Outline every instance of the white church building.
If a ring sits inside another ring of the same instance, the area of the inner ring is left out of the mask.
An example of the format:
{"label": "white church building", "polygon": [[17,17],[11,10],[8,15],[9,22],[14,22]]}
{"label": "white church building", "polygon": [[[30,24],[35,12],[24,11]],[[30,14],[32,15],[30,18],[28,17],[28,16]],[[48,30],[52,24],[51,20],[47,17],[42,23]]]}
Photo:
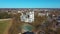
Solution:
{"label": "white church building", "polygon": [[22,15],[20,17],[21,21],[28,22],[30,23],[34,21],[34,11],[29,11],[31,12],[26,12],[26,14],[22,13],[21,12]]}

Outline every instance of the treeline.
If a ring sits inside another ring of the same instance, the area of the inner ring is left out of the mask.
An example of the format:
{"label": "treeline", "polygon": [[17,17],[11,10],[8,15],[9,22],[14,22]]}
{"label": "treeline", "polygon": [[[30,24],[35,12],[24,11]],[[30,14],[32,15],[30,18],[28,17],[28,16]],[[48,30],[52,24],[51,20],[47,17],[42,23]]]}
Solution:
{"label": "treeline", "polygon": [[0,19],[9,18],[11,18],[12,17],[11,14],[6,13],[8,12],[0,12]]}

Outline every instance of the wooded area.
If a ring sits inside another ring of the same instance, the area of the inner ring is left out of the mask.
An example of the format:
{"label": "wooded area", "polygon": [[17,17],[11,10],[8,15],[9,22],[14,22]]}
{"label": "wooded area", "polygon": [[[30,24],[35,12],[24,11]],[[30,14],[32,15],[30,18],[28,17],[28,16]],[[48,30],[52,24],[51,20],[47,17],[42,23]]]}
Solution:
{"label": "wooded area", "polygon": [[0,12],[0,19],[9,18],[11,18],[12,17],[11,14],[6,13],[8,12]]}

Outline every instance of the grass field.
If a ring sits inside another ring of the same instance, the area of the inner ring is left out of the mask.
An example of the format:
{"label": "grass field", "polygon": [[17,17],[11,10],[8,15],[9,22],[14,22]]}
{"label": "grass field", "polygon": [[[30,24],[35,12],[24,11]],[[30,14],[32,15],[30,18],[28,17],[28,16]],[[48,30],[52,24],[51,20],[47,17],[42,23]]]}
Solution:
{"label": "grass field", "polygon": [[0,34],[3,34],[6,28],[9,24],[9,20],[3,20],[5,21],[0,21]]}

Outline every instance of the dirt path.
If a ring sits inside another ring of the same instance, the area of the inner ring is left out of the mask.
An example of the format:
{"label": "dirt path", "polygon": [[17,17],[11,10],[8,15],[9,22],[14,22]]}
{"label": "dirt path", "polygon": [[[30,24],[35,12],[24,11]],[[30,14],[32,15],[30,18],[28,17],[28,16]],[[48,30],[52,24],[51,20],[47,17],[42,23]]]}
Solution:
{"label": "dirt path", "polygon": [[2,21],[11,20],[11,18],[7,19],[0,19],[0,21]]}
{"label": "dirt path", "polygon": [[[8,31],[12,24],[12,19],[9,20],[11,20],[5,30],[3,34],[8,34]],[[8,20],[8,19],[7,18],[7,20]]]}

